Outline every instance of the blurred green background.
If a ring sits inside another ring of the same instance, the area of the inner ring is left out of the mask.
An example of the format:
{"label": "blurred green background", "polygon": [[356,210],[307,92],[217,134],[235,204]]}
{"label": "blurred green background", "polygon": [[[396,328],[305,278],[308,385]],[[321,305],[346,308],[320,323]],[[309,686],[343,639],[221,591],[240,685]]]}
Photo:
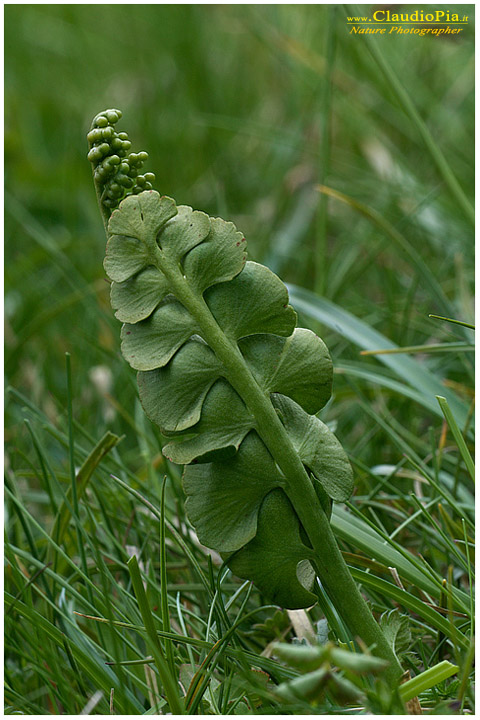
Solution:
{"label": "blurred green background", "polygon": [[[50,548],[41,528],[50,528],[73,472],[107,430],[126,437],[98,469],[74,522],[79,538],[86,537],[89,568],[103,579],[94,603],[74,606],[109,618],[110,598],[137,623],[136,611],[98,559],[103,555],[121,566],[133,545],[158,565],[158,526],[109,477],[114,471],[158,506],[161,476],[168,473],[167,519],[184,518],[179,468],[167,465],[159,454],[161,439],[138,405],[135,374],[120,355],[120,326],[110,309],[109,288],[102,266],[105,236],[93,189],[85,136],[94,114],[114,106],[124,111],[118,129],[128,130],[134,152],[149,151],[145,170],[156,172],[156,189],[180,202],[233,221],[248,239],[249,258],[269,265],[289,285],[300,323],[320,333],[330,349],[336,370],[333,399],[322,414],[347,449],[357,475],[356,508],[413,553],[422,552],[433,571],[466,589],[470,574],[455,559],[464,537],[459,514],[473,507],[471,483],[434,396],[445,393],[462,430],[469,430],[473,405],[472,330],[427,317],[431,313],[473,322],[474,243],[469,204],[473,202],[474,74],[474,5],[454,5],[455,11],[470,18],[459,35],[443,37],[399,35],[370,38],[348,34],[347,15],[369,15],[375,5],[349,11],[340,5],[5,5],[5,255],[7,482],[18,502],[7,503],[7,534],[13,548],[8,573],[12,595],[31,599],[43,619],[51,608],[37,597],[36,568],[42,568]],[[62,674],[67,660],[37,627],[12,616],[9,702],[29,712],[80,712],[89,693],[70,693],[78,673]],[[186,561],[183,552],[169,546],[169,593],[180,589],[199,615],[199,634],[210,607],[194,573],[177,569]],[[54,590],[66,582],[53,615],[77,591],[89,594],[89,585],[70,569],[68,579],[53,578]],[[347,512],[335,528],[355,565],[359,552]],[[424,478],[441,480],[461,505],[450,510],[456,526],[441,513],[443,498]],[[66,351],[71,355],[75,449],[68,436]],[[359,356],[360,349],[383,349],[390,343],[420,347],[400,356]],[[414,503],[423,493],[445,531],[446,543]],[[418,625],[418,657],[428,666],[422,639],[437,637]],[[185,539],[204,568],[206,557],[185,528]],[[79,637],[71,613],[62,618],[75,646]],[[63,545],[69,558],[77,555],[74,533]],[[371,594],[379,612],[392,607],[391,601]],[[320,184],[341,193],[336,199],[319,192]],[[92,663],[93,688],[104,656]],[[396,13],[433,6],[395,5]],[[418,475],[405,456],[422,465]],[[42,655],[49,646],[48,674]],[[106,642],[106,657],[118,657]]]}

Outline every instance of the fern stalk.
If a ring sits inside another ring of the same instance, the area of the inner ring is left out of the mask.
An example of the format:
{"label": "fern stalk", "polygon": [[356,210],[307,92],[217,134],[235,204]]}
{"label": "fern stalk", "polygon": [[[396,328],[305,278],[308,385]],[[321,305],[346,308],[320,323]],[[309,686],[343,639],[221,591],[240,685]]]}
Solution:
{"label": "fern stalk", "polygon": [[311,332],[296,327],[296,315],[288,303],[288,295],[281,281],[265,267],[246,261],[245,240],[232,225],[182,206],[146,188],[146,176],[136,176],[140,154],[131,153],[119,165],[117,152],[125,135],[108,130],[121,115],[112,109],[96,116],[89,138],[92,145],[90,153],[103,218],[108,217],[106,270],[112,280],[112,302],[118,318],[124,321],[122,352],[139,374],[140,397],[147,414],[171,440],[162,452],[175,462],[185,464],[184,482],[188,514],[202,542],[222,553],[234,574],[251,579],[276,603],[291,608],[313,605],[316,597],[310,592],[316,574],[351,632],[390,664],[385,672],[394,685],[403,671],[351,576],[329,524],[332,500],[345,501],[353,488],[353,475],[346,454],[337,439],[315,415],[331,394],[332,366],[324,343]]}

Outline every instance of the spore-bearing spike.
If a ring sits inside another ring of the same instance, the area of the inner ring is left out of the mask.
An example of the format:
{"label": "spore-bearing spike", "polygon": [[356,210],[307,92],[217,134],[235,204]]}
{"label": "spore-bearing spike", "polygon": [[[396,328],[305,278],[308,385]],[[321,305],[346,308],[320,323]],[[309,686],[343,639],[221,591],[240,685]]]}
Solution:
{"label": "spore-bearing spike", "polygon": [[101,203],[110,211],[117,207],[123,198],[131,194],[137,194],[143,190],[152,189],[155,178],[153,173],[140,173],[141,169],[148,158],[148,153],[142,151],[138,153],[130,152],[131,143],[126,132],[117,132],[114,126],[123,115],[119,109],[108,109],[98,114],[93,120],[91,129],[87,135],[89,145],[88,160],[92,163],[94,172],[94,179]]}

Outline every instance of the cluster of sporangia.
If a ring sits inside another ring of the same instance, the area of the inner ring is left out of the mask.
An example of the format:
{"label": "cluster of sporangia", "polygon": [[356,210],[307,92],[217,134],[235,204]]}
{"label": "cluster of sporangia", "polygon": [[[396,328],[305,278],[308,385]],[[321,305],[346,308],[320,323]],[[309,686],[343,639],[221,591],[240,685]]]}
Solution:
{"label": "cluster of sporangia", "polygon": [[112,109],[98,115],[93,119],[92,128],[87,135],[90,150],[87,157],[94,167],[94,177],[96,185],[102,189],[101,202],[108,208],[115,208],[124,196],[152,189],[155,176],[151,171],[140,175],[141,169],[148,158],[148,154],[144,151],[137,153],[129,152],[131,145],[126,132],[117,132],[114,127],[122,115],[120,110]]}

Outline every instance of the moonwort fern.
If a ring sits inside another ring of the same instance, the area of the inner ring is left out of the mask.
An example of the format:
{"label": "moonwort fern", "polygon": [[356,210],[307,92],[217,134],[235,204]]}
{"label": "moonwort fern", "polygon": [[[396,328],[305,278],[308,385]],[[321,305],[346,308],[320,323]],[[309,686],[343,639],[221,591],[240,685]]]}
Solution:
{"label": "moonwort fern", "polygon": [[108,238],[104,267],[111,281],[111,303],[121,323],[122,353],[138,374],[139,395],[146,413],[168,440],[162,452],[172,461],[186,466],[183,479],[188,515],[202,543],[220,552],[235,575],[252,580],[269,599],[286,608],[304,608],[317,602],[313,589],[316,575],[351,631],[390,663],[389,676],[396,681],[401,673],[400,666],[356,586],[338,548],[329,523],[332,501],[346,501],[353,490],[353,473],[344,450],[327,426],[315,416],[332,394],[332,364],[325,344],[311,331],[296,327],[296,313],[288,303],[288,293],[280,279],[264,266],[247,260],[245,237],[231,223],[181,205],[151,189],[153,174],[139,174],[147,153],[131,153],[127,135],[114,129],[122,113],[109,109],[96,116],[88,136],[96,190]]}

